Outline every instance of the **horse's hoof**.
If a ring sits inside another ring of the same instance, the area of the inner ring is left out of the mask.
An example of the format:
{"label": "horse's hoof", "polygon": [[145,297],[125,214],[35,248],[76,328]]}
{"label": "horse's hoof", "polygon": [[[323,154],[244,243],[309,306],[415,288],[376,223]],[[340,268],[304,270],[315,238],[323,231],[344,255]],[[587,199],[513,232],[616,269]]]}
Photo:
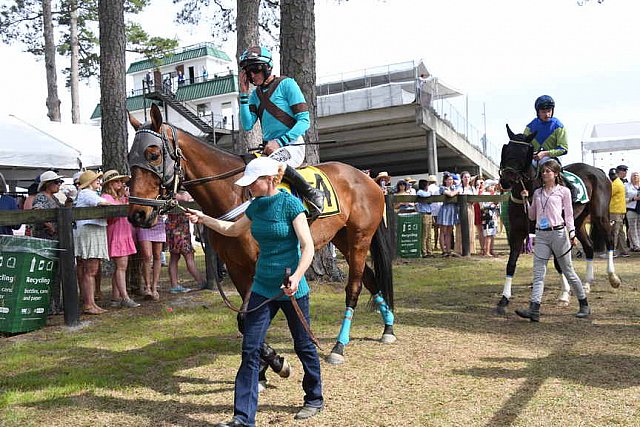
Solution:
{"label": "horse's hoof", "polygon": [[565,307],[569,305],[570,298],[569,296],[569,292],[561,292],[561,293],[558,297],[557,301],[557,305],[560,307]]}
{"label": "horse's hoof", "polygon": [[278,375],[282,378],[288,378],[290,375],[291,371],[291,367],[289,363],[285,358],[282,363],[282,368],[278,373]]}
{"label": "horse's hoof", "polygon": [[506,316],[506,308],[509,304],[509,300],[503,295],[501,299],[497,305],[495,310],[495,314],[499,316]]}
{"label": "horse's hoof", "polygon": [[380,343],[388,344],[396,342],[397,340],[396,336],[392,334],[383,334],[380,340],[382,342]]}
{"label": "horse's hoof", "polygon": [[610,285],[614,288],[619,288],[621,284],[621,281],[618,275],[614,273],[615,274],[610,274],[609,277]]}
{"label": "horse's hoof", "polygon": [[331,352],[328,357],[327,355],[326,361],[330,364],[333,365],[339,365],[344,364],[345,360],[344,356],[336,353]]}

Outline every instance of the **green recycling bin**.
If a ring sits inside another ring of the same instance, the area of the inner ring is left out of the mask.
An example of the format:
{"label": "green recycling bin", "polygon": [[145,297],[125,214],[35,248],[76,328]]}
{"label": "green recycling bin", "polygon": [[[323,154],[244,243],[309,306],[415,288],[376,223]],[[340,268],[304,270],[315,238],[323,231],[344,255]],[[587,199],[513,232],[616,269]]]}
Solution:
{"label": "green recycling bin", "polygon": [[419,258],[421,255],[422,220],[422,214],[418,213],[398,213],[397,216],[396,226],[397,244],[397,256],[404,258]]}
{"label": "green recycling bin", "polygon": [[19,236],[0,236],[0,332],[13,333],[32,331],[45,325],[48,311],[50,296],[50,290],[58,265],[58,241]]}

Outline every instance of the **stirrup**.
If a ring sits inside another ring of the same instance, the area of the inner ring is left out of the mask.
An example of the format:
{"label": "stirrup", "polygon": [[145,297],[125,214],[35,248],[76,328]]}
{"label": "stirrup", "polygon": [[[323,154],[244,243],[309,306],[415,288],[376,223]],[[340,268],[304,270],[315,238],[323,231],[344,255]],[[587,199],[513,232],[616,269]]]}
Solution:
{"label": "stirrup", "polygon": [[309,208],[309,221],[313,221],[319,217],[322,213],[322,209],[317,206],[314,202],[307,198],[306,201]]}

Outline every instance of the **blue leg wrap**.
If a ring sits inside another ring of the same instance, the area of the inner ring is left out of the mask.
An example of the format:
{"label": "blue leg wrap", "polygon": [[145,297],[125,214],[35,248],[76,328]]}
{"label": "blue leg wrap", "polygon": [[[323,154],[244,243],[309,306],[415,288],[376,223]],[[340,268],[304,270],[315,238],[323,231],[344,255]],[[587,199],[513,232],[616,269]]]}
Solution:
{"label": "blue leg wrap", "polygon": [[354,309],[350,307],[347,307],[345,313],[345,314],[339,334],[337,338],[337,341],[346,346],[350,340],[350,329],[354,311]]}
{"label": "blue leg wrap", "polygon": [[394,316],[392,312],[389,308],[380,292],[374,296],[374,301],[378,308],[380,312],[385,325],[394,325]]}

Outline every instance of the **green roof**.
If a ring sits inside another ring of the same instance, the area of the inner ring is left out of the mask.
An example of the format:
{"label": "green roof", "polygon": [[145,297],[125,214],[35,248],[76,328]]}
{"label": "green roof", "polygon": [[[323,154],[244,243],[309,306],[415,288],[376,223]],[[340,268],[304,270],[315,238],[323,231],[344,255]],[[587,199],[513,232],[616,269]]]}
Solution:
{"label": "green roof", "polygon": [[[237,92],[238,88],[237,80],[237,76],[233,75],[228,75],[203,82],[185,85],[178,88],[176,95],[176,99],[182,101],[189,101],[195,99],[200,99],[228,93]],[[136,111],[144,108],[144,95],[138,95],[126,98],[126,107],[128,111]],[[101,105],[97,104],[91,116],[91,119],[101,118]],[[148,109],[153,102],[157,104],[160,102],[146,99]]]}
{"label": "green roof", "polygon": [[185,47],[168,54],[159,60],[147,59],[142,60],[131,63],[126,73],[129,74],[147,70],[152,70],[159,67],[189,60],[196,58],[210,56],[218,58],[227,61],[231,61],[228,55],[215,47],[212,43],[202,43],[196,45]]}

